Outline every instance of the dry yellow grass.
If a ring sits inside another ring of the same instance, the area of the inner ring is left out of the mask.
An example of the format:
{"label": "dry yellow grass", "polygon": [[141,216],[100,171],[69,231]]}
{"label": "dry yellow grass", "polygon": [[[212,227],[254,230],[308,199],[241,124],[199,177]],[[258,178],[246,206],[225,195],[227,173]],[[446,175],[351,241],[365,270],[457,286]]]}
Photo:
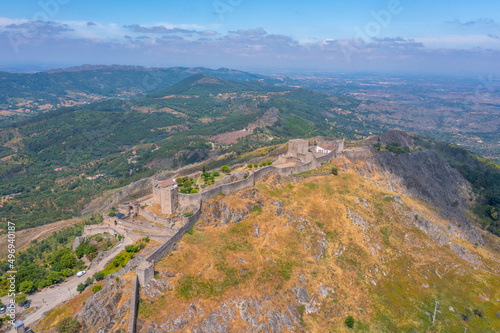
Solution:
{"label": "dry yellow grass", "polygon": [[73,317],[79,312],[83,309],[84,303],[86,301],[94,294],[90,287],[87,290],[71,299],[64,304],[56,308],[49,311],[45,318],[35,327],[43,332],[56,326],[59,321],[65,317]]}

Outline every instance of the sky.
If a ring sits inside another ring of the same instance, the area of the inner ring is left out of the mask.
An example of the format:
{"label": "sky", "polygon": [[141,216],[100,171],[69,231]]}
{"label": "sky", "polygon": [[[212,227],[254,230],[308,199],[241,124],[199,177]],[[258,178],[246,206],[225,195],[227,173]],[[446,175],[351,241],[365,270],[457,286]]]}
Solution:
{"label": "sky", "polygon": [[312,4],[305,1],[222,0],[146,1],[100,0],[1,0],[0,5],[0,70],[11,70],[17,68],[56,68],[89,64],[110,64],[139,65],[151,67],[200,66],[215,68],[224,67],[246,70],[275,71],[357,72],[500,75],[500,0],[469,1],[389,0],[316,1]]}

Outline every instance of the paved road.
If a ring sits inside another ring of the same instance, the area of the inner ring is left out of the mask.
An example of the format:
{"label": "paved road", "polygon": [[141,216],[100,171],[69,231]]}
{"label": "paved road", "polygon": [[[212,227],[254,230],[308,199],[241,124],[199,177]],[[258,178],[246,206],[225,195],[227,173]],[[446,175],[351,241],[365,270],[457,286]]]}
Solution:
{"label": "paved road", "polygon": [[[88,270],[86,274],[81,277],[73,276],[69,278],[53,288],[48,287],[28,297],[31,301],[31,305],[36,310],[32,310],[23,320],[26,326],[29,326],[44,317],[46,313],[61,303],[66,301],[77,295],[78,293],[76,289],[79,284],[84,282],[87,278],[92,276],[95,273],[103,269],[108,260],[124,250],[125,246],[134,243],[128,237],[116,245],[107,257],[94,267]],[[2,300],[5,305],[9,301],[7,297],[2,298]],[[18,308],[18,316],[23,312]]]}

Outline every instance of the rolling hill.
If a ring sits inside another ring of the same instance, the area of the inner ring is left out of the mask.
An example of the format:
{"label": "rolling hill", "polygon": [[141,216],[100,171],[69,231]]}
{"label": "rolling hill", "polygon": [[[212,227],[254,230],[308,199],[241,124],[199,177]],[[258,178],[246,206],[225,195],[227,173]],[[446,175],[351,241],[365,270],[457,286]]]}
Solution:
{"label": "rolling hill", "polygon": [[[16,221],[20,230],[80,215],[89,202],[108,190],[118,188],[144,177],[152,175],[161,169],[171,169],[224,155],[218,163],[244,162],[244,154],[259,148],[283,143],[292,138],[323,136],[358,140],[386,130],[387,126],[359,118],[355,111],[364,102],[348,96],[330,96],[303,89],[279,87],[271,83],[243,79],[238,81],[196,73],[165,89],[152,94],[128,99],[107,99],[89,104],[58,109],[3,127],[0,132],[0,196],[7,196],[2,200],[0,228],[4,229],[7,221]],[[499,172],[496,165],[477,158],[469,158],[456,163],[458,151],[431,140],[426,147],[437,149],[475,185],[480,199],[475,212],[484,228],[498,234],[498,188],[496,180]],[[244,74],[221,70],[222,74],[227,76]],[[481,174],[470,172],[479,166],[484,169]],[[92,179],[96,174],[105,176]]]}
{"label": "rolling hill", "polygon": [[137,66],[97,66],[85,65],[77,67],[53,70],[31,74],[0,72],[0,123],[15,121],[26,118],[61,107],[85,104],[108,98],[128,98],[135,95],[149,93],[164,89],[193,75],[203,74],[242,82],[260,80],[274,81],[263,76],[222,68],[215,70],[201,67],[193,68],[182,67],[166,68],[148,68]]}

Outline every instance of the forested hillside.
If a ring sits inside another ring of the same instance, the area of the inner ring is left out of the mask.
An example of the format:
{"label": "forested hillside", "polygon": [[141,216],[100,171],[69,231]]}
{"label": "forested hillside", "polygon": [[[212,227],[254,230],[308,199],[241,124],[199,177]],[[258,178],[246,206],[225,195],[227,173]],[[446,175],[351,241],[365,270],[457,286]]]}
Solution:
{"label": "forested hillside", "polygon": [[[329,96],[300,89],[286,89],[261,81],[239,82],[203,75],[193,75],[163,92],[128,100],[116,99],[105,100],[86,105],[63,108],[3,127],[0,134],[3,159],[0,163],[0,196],[13,195],[11,199],[4,200],[2,210],[2,228],[8,220],[16,221],[19,229],[40,225],[79,214],[87,202],[107,189],[119,187],[153,173],[159,168],[174,168],[225,153],[235,153],[227,157],[234,160],[242,153],[298,137],[329,136],[356,139],[384,129],[376,125],[358,120],[353,111],[361,101],[341,96],[333,101]],[[217,141],[217,135],[239,132],[241,137],[228,143]],[[86,179],[97,175],[104,175],[95,179]]]}

